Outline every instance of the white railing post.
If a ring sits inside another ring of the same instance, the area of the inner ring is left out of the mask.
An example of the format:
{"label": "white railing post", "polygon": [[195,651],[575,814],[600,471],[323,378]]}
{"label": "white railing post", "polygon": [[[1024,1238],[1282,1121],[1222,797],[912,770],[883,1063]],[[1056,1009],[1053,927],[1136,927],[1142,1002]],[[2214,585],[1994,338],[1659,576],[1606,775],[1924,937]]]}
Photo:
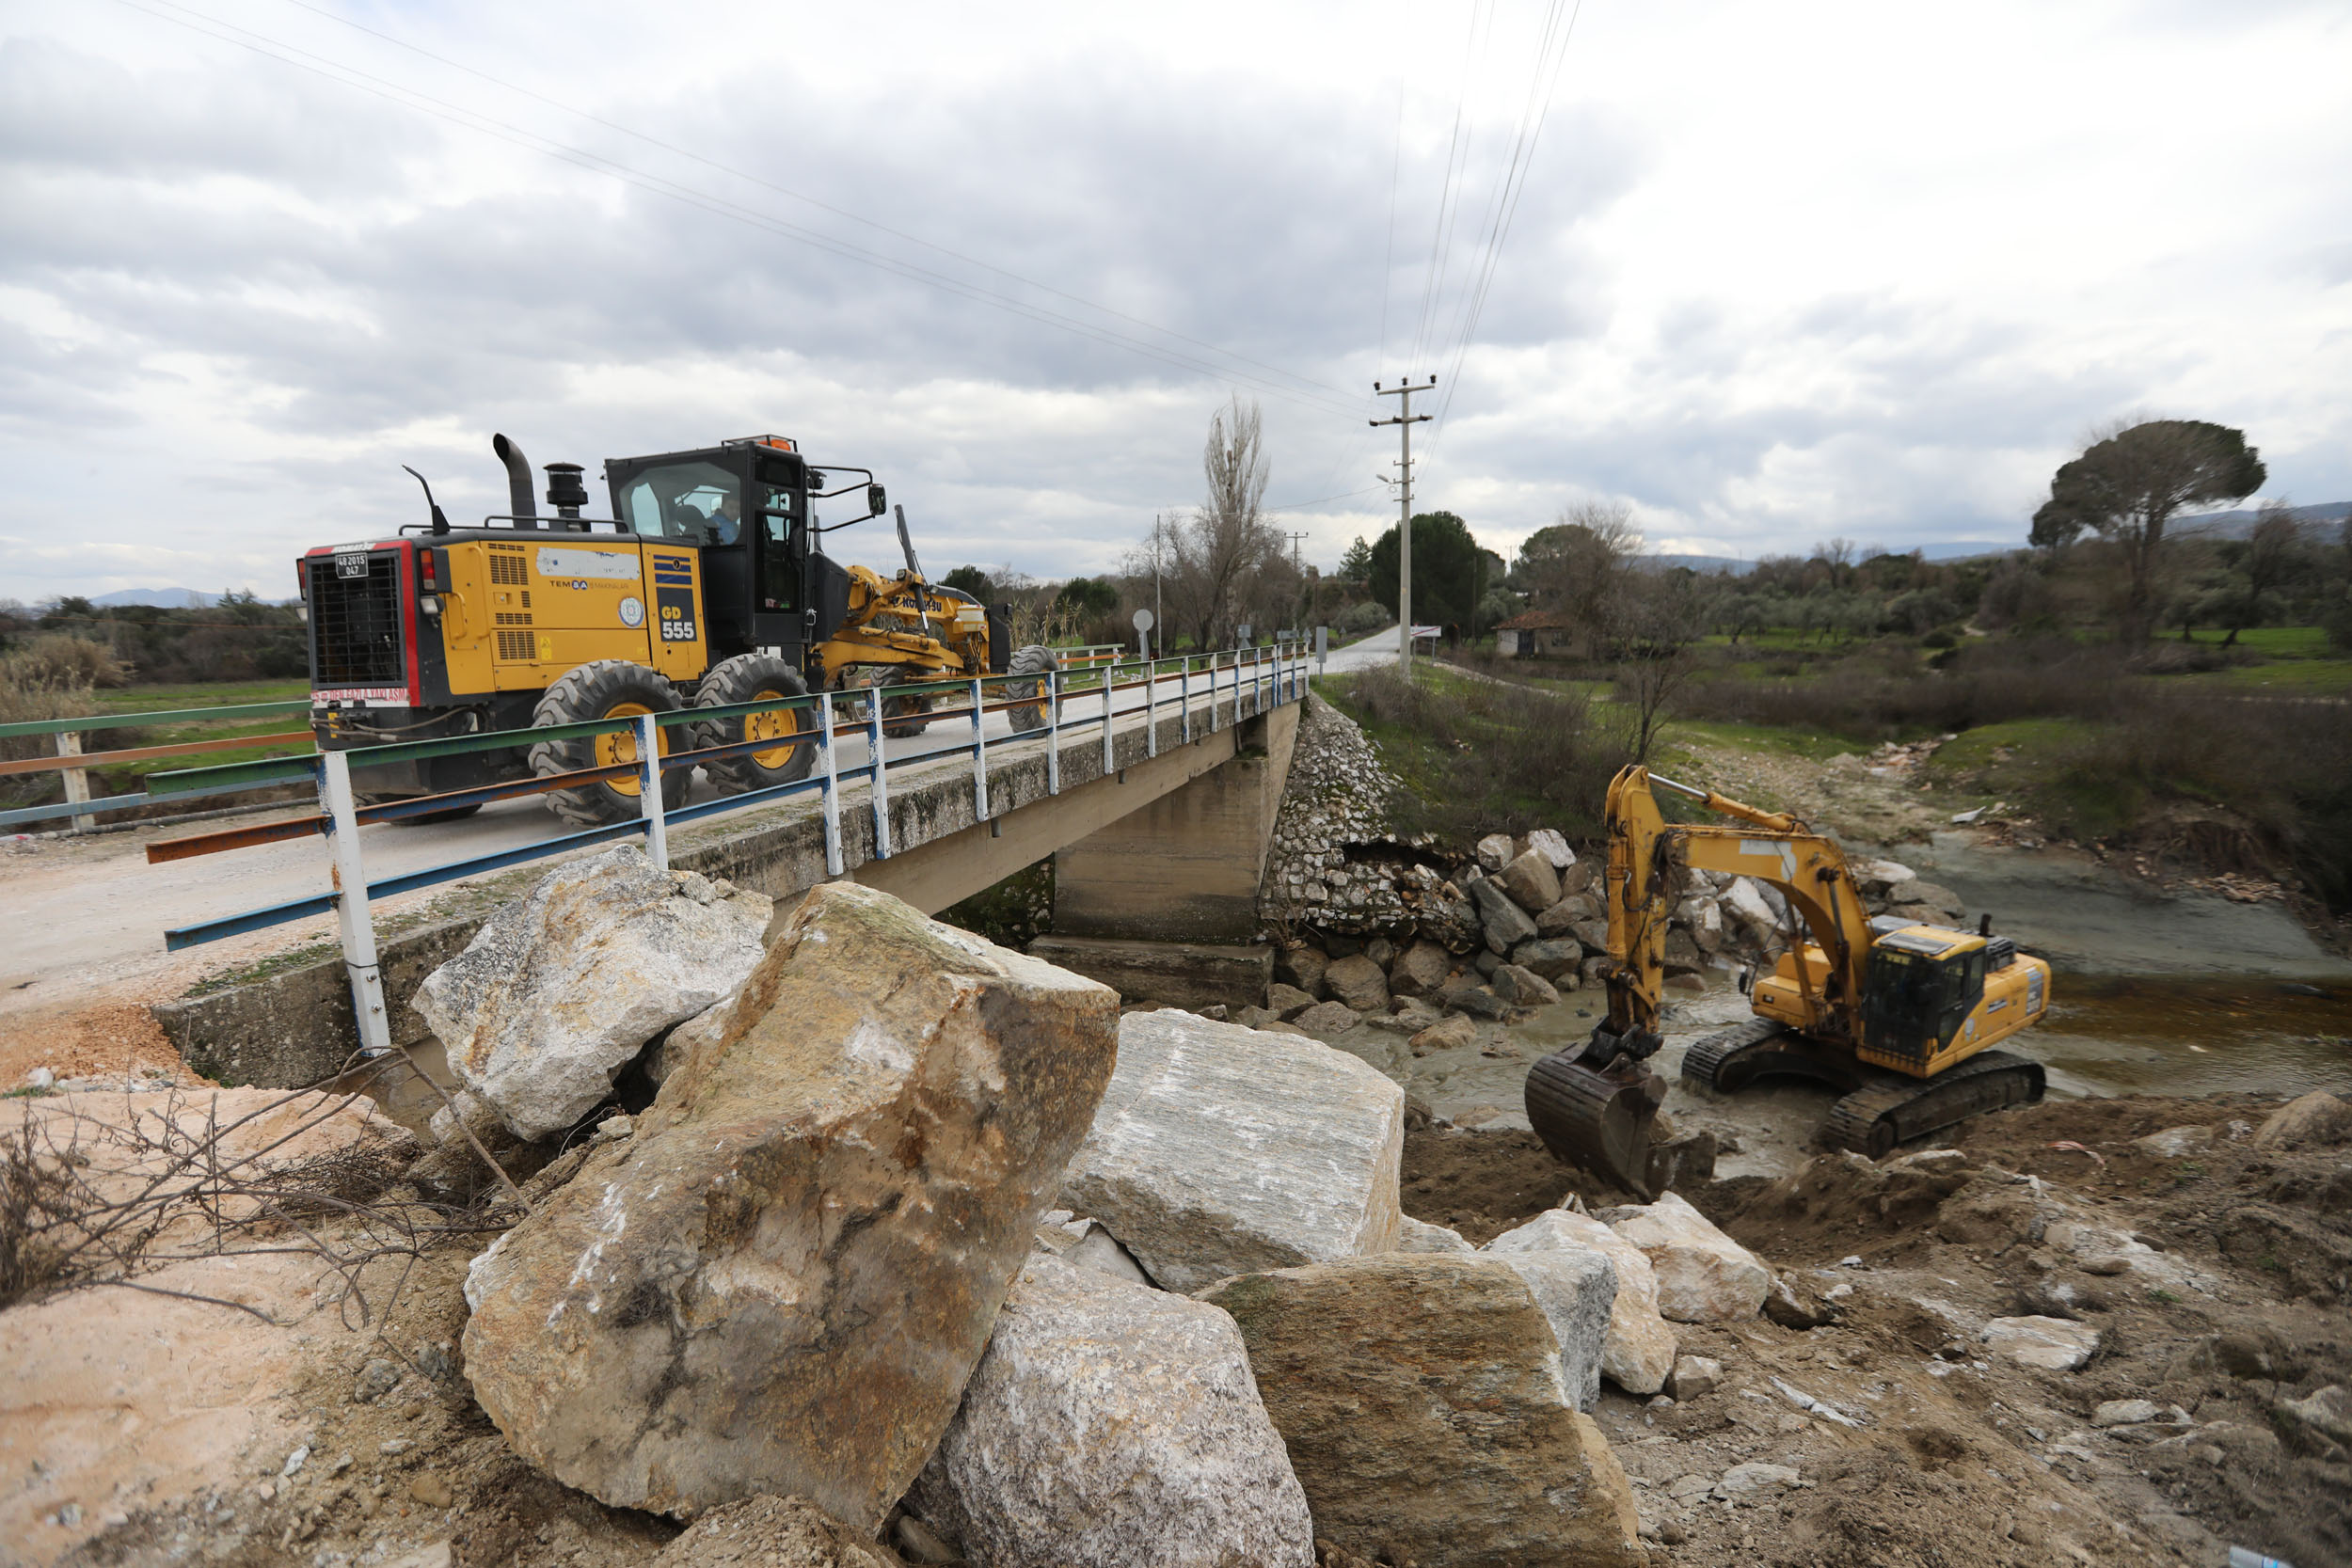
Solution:
{"label": "white railing post", "polygon": [[346,752],[329,750],[323,754],[322,803],[331,822],[330,843],[342,942],[363,1054],[373,1058],[392,1050],[387,1007],[379,966]]}
{"label": "white railing post", "polygon": [[1060,703],[1059,664],[1057,660],[1042,676],[1041,681],[1047,703],[1046,712],[1048,747],[1047,761],[1048,796],[1059,795],[1058,741],[1058,718]]}
{"label": "white railing post", "polygon": [[1113,690],[1117,665],[1113,664],[1103,667],[1102,771],[1104,778],[1110,778],[1115,770],[1115,753],[1113,729]]}
{"label": "white railing post", "polygon": [[[70,768],[63,771],[65,798],[69,804],[84,804],[91,800],[87,768]],[[55,736],[56,754],[60,757],[82,754],[80,732],[61,731]],[[86,833],[91,830],[87,814],[76,812],[70,815],[69,831],[74,833]]]}
{"label": "white railing post", "polygon": [[1189,693],[1189,673],[1190,655],[1181,657],[1179,670],[1181,717],[1180,721],[1180,737],[1183,743],[1190,743],[1192,738],[1190,719],[1191,715]]}
{"label": "white railing post", "polygon": [[886,705],[877,697],[869,705],[868,736],[871,768],[869,789],[869,799],[873,815],[873,829],[876,859],[888,859],[892,853],[885,773],[886,766],[883,709]]}
{"label": "white railing post", "polygon": [[[819,733],[823,763],[822,815],[828,877],[843,876],[845,865],[841,842],[836,745],[832,691],[820,689],[818,692],[820,719]],[[878,707],[882,703],[882,694],[877,690],[871,699]]]}
{"label": "white railing post", "polygon": [[1146,663],[1146,757],[1156,757],[1156,673],[1157,659]]}
{"label": "white railing post", "polygon": [[1220,728],[1218,709],[1219,697],[1218,692],[1218,673],[1221,656],[1219,651],[1212,650],[1210,657],[1209,684],[1209,731],[1214,734]]}
{"label": "white railing post", "polygon": [[660,784],[659,738],[655,716],[646,712],[636,717],[635,732],[639,768],[641,814],[646,828],[646,853],[653,863],[665,872],[670,869],[666,835],[666,804]]}
{"label": "white railing post", "polygon": [[975,822],[989,820],[990,815],[987,784],[983,709],[985,702],[982,678],[975,677],[971,683],[973,717]]}

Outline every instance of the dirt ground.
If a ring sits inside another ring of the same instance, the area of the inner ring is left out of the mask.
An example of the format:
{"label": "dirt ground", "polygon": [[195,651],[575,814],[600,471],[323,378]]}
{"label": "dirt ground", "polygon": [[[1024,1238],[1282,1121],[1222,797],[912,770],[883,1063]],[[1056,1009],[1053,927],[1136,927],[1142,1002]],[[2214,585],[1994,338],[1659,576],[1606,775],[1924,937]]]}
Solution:
{"label": "dirt ground", "polygon": [[[1646,1530],[1675,1568],[1868,1564],[1988,1568],[2066,1562],[2218,1563],[2233,1543],[2308,1567],[2352,1562],[2352,1454],[2278,1415],[2281,1403],[2352,1379],[2352,1160],[2343,1145],[2293,1151],[2255,1149],[2252,1137],[2275,1099],[2051,1101],[1955,1129],[1947,1155],[1873,1165],[1851,1155],[1823,1156],[1790,1178],[1736,1177],[1685,1195],[1783,1275],[1835,1299],[1836,1321],[1804,1331],[1769,1322],[1677,1326],[1683,1352],[1723,1363],[1720,1389],[1658,1408],[1608,1388],[1597,1416],[1635,1482]],[[1579,1190],[1596,1205],[1616,1196],[1569,1180],[1530,1133],[1438,1129],[1407,1137],[1404,1194],[1406,1211],[1480,1241]],[[1988,1319],[2038,1313],[2081,1321],[2100,1333],[2094,1358],[2074,1372],[2037,1371],[1988,1353],[1979,1337]],[[2090,1420],[2102,1401],[2146,1399],[2169,1414],[2160,1422],[2095,1430]],[[1732,1466],[1761,1462],[1796,1470],[1794,1487],[1726,1488]],[[2133,1140],[2183,1126],[2186,1154],[2154,1154]],[[1805,1408],[1797,1397],[1825,1403],[1853,1426]]]}

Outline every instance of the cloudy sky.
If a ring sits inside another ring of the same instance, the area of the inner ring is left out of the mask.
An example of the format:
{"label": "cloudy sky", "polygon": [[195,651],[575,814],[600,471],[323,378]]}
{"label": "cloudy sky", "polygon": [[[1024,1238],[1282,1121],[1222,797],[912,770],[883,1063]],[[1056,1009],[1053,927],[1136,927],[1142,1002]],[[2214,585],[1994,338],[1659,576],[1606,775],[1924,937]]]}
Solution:
{"label": "cloudy sky", "polygon": [[2352,19],[2336,4],[1998,0],[1959,9],[1811,0],[1783,6],[1662,0],[1187,7],[443,3],[439,0],[0,0],[0,598],[168,585],[290,594],[294,555],[422,515],[405,462],[427,473],[453,515],[504,509],[494,429],[545,464],[672,450],[765,430],[883,476],[935,566],[969,560],[1054,576],[1108,567],[1160,511],[1195,503],[1209,414],[1232,394],[1263,402],[1281,515],[1321,562],[1394,518],[1371,381],[1440,376],[1417,440],[1421,493],[1502,550],[1581,499],[1627,500],[1658,547],[1754,557],[1839,534],[1864,544],[2017,543],[2053,469],[2100,420],[2147,411],[2241,424],[2270,462],[2271,493],[2312,503],[2352,498]]}

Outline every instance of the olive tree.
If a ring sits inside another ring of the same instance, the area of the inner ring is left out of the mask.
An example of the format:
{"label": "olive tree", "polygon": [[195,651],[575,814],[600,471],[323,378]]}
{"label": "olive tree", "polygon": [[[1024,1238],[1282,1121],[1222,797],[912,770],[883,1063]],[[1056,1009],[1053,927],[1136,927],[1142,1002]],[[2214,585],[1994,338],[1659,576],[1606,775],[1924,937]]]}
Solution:
{"label": "olive tree", "polygon": [[2206,421],[2159,419],[2114,430],[2056,470],[2049,498],[2034,515],[2030,541],[2037,546],[2058,549],[2088,531],[2117,546],[2128,574],[2122,626],[2128,640],[2144,641],[2151,631],[2153,584],[2168,522],[2185,506],[2237,500],[2259,490],[2267,474],[2256,449],[2247,443],[2243,431]]}

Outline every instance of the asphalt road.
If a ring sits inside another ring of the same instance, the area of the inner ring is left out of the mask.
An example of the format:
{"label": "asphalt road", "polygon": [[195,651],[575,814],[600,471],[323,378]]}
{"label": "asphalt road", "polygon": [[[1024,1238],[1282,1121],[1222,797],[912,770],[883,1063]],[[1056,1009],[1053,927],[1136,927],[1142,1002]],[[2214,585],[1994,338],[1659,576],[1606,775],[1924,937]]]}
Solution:
{"label": "asphalt road", "polygon": [[[332,931],[332,916],[316,916],[171,956],[164,953],[164,931],[326,893],[332,886],[324,841],[314,836],[151,866],[144,858],[148,843],[205,831],[204,824],[180,824],[84,837],[17,840],[0,861],[0,920],[11,935],[0,948],[0,1022],[100,995],[145,1003],[179,993],[204,973],[240,965]],[[415,827],[372,826],[362,830],[363,855],[371,880],[527,846],[562,831],[542,800],[530,798],[492,804],[469,819]],[[917,736],[885,741],[885,756],[895,765],[968,737],[970,721],[947,719]],[[1328,670],[1356,670],[1394,653],[1392,628],[1331,654]],[[380,919],[413,911],[437,895],[431,888],[375,904]],[[1100,698],[1082,693],[1065,705],[1064,726],[1100,718]],[[840,767],[858,768],[867,760],[867,741],[861,734],[841,740]],[[1119,724],[1138,723],[1143,692],[1118,693]],[[984,732],[991,739],[1010,736],[1009,721],[1000,714],[988,716]],[[686,804],[717,798],[711,784],[697,772]],[[930,767],[968,768],[968,756],[949,756]],[[268,820],[259,816],[226,819],[222,827]],[[1007,743],[1024,750],[1043,744],[1034,737]],[[1162,690],[1162,714],[1172,712],[1169,690]],[[1195,690],[1196,711],[1205,712],[1206,695]]]}

